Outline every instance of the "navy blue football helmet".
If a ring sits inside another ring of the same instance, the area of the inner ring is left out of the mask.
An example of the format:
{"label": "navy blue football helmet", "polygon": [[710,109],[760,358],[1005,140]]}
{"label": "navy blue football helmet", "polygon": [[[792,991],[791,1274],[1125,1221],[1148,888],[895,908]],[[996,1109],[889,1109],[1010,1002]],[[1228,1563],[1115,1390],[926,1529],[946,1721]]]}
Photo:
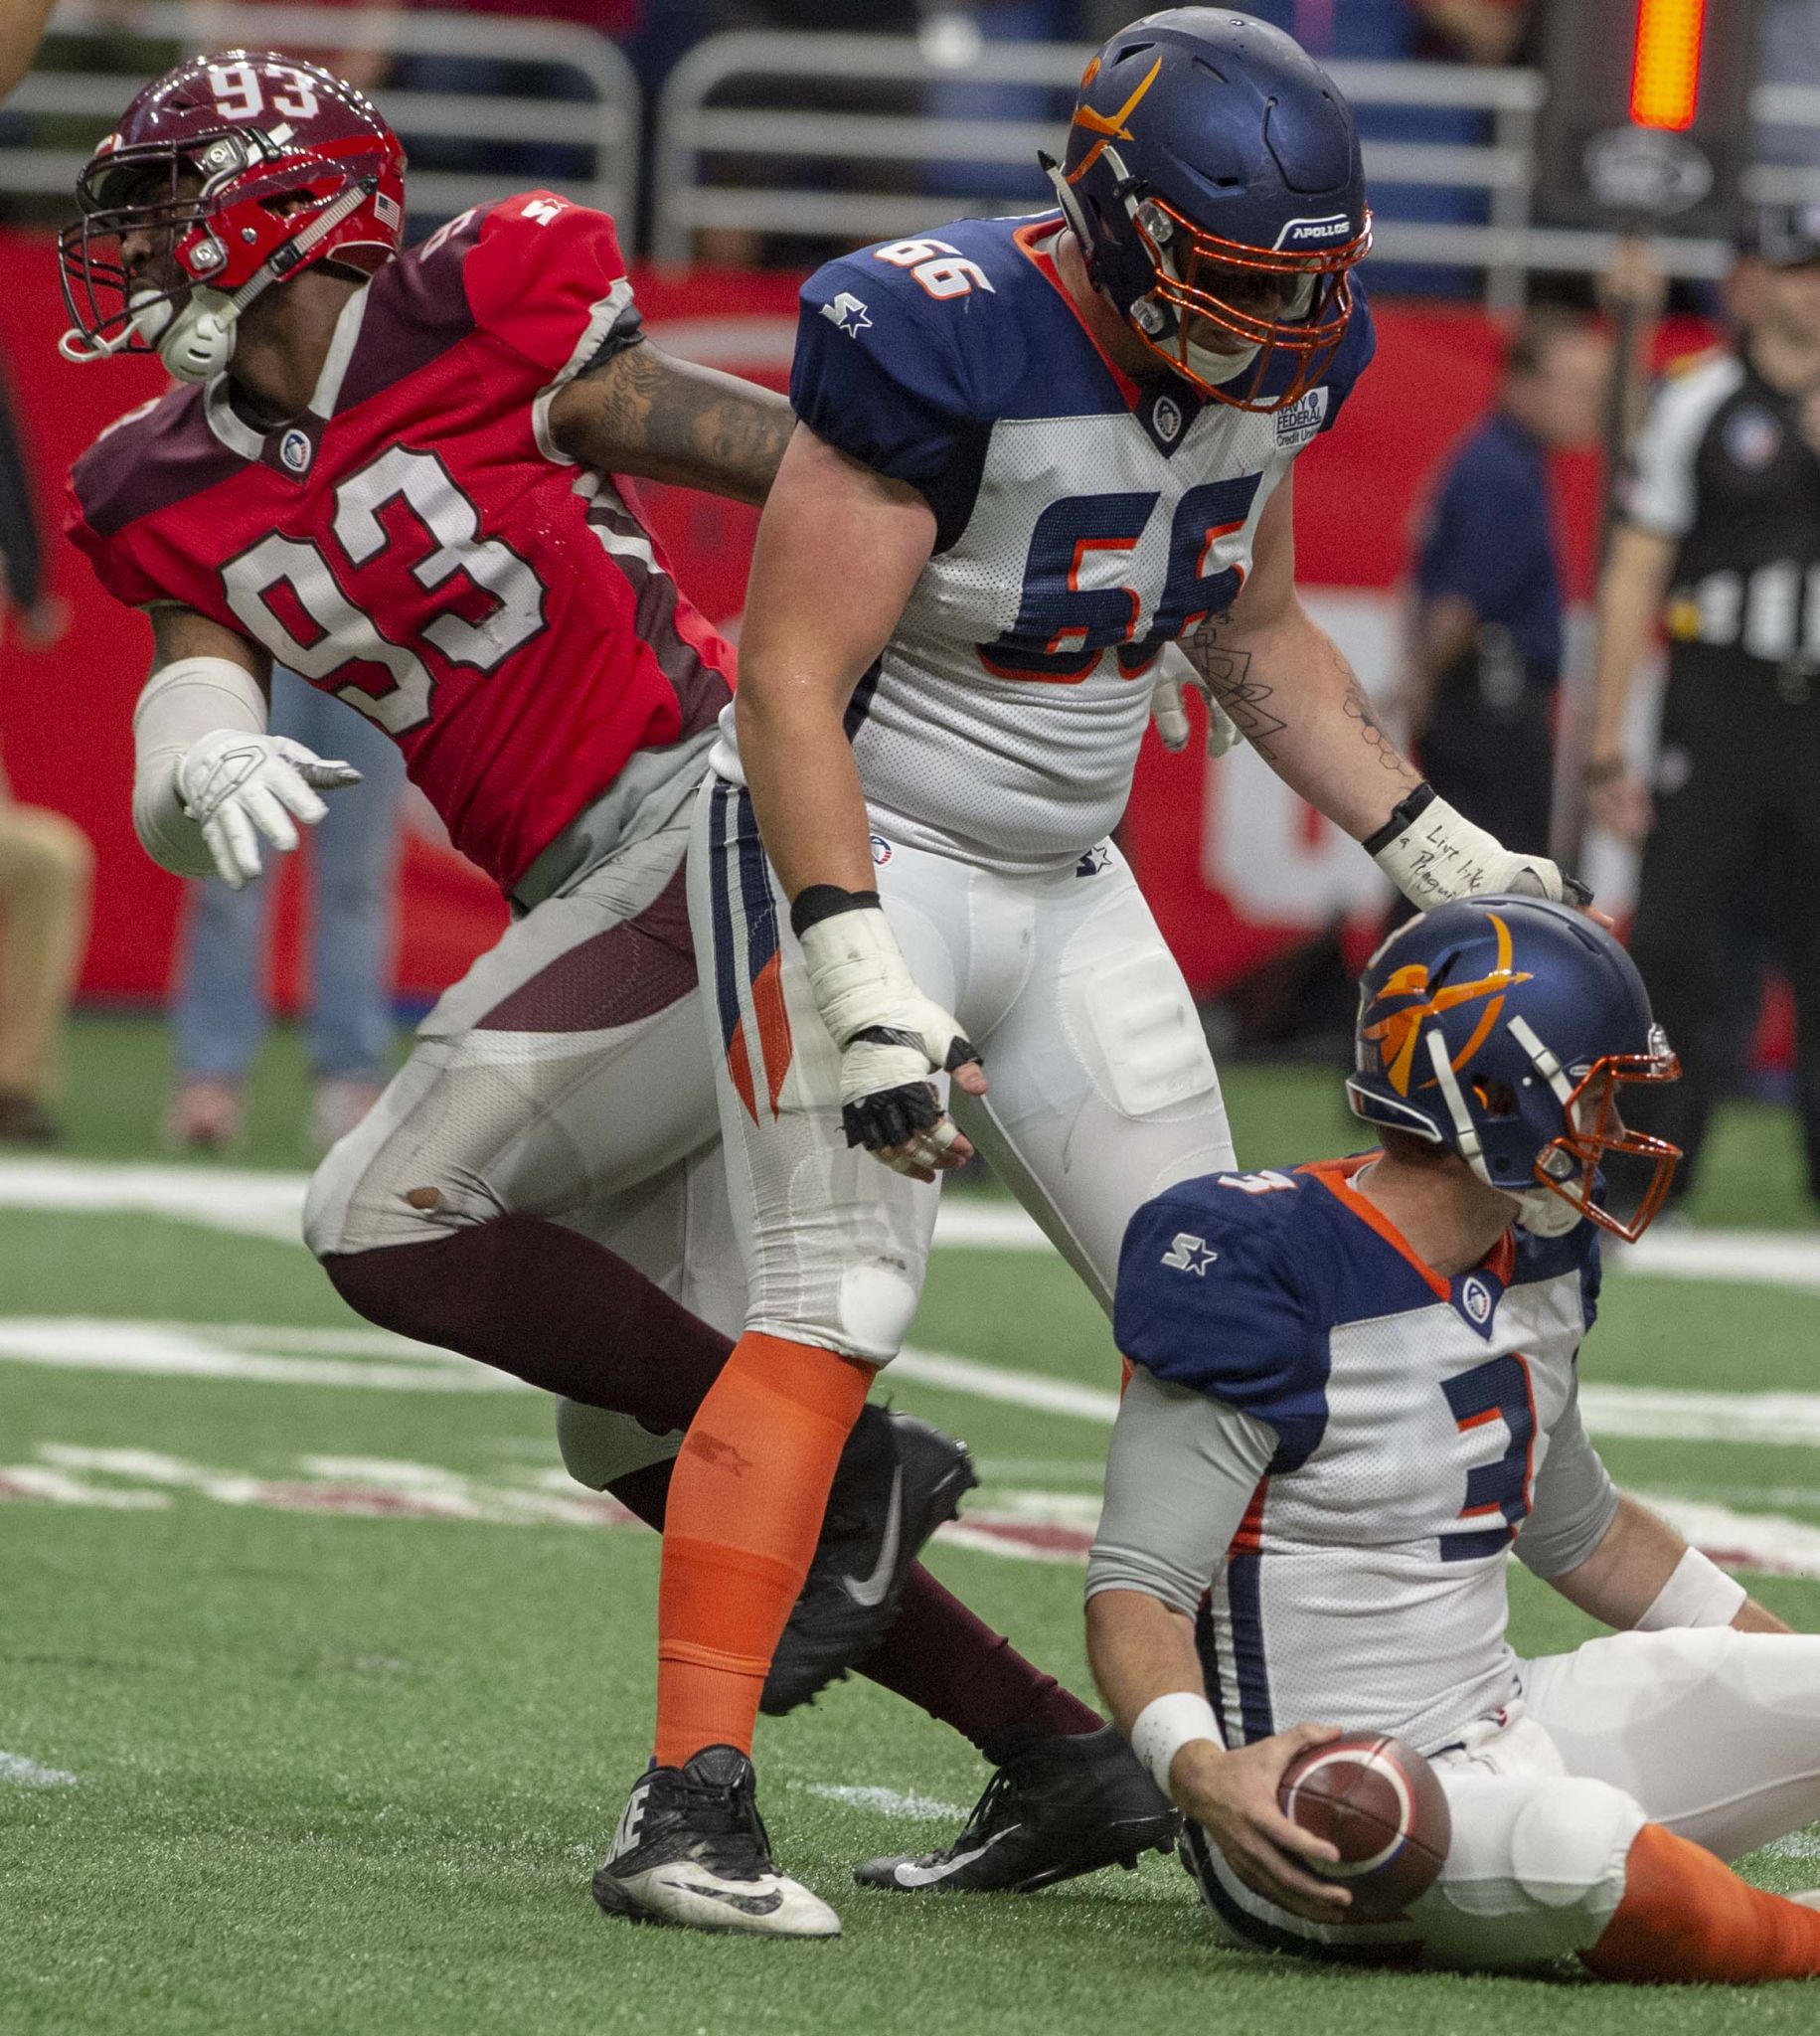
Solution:
{"label": "navy blue football helmet", "polygon": [[1344,338],[1354,305],[1347,274],[1371,247],[1360,147],[1350,108],[1326,74],[1291,38],[1266,23],[1219,9],[1191,5],[1148,15],[1112,37],[1085,70],[1063,163],[1043,158],[1065,214],[1082,249],[1090,277],[1153,352],[1206,396],[1248,410],[1271,411],[1293,402],[1317,380]]}
{"label": "navy blue football helmet", "polygon": [[[1408,922],[1381,945],[1361,977],[1355,1072],[1346,1085],[1356,1114],[1452,1149],[1489,1185],[1518,1197],[1524,1226],[1543,1235],[1561,1235],[1583,1216],[1633,1243],[1661,1207],[1681,1152],[1672,1144],[1628,1129],[1618,1111],[1622,1086],[1672,1082],[1680,1072],[1632,959],[1611,933],[1576,909],[1527,897],[1493,895],[1457,900]],[[1602,1170],[1619,1154],[1648,1167],[1622,1212],[1594,1200]]]}

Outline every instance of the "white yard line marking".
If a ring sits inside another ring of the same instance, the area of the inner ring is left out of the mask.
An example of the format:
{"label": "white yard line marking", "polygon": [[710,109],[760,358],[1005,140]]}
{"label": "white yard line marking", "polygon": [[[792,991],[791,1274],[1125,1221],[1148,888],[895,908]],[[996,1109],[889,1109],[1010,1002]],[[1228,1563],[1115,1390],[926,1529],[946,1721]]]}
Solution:
{"label": "white yard line marking", "polygon": [[239,1234],[300,1244],[303,1201],[308,1176],[298,1173],[54,1159],[9,1158],[0,1162],[0,1206],[79,1213],[123,1213],[158,1216]]}
{"label": "white yard line marking", "polygon": [[40,1765],[22,1756],[0,1750],[0,1782],[30,1788],[50,1788],[77,1785],[79,1778],[73,1773]]}
{"label": "white yard line marking", "polygon": [[[306,1174],[196,1165],[120,1163],[67,1159],[0,1158],[0,1207],[158,1216],[240,1234],[300,1245]],[[1637,1248],[1609,1250],[1605,1262],[1614,1271],[1661,1277],[1779,1285],[1820,1292],[1820,1238],[1809,1232],[1762,1232],[1679,1229],[1650,1235]],[[941,1204],[935,1235],[937,1248],[1049,1253],[1054,1249],[1029,1214],[1014,1203],[950,1194]]]}
{"label": "white yard line marking", "polygon": [[[448,1467],[400,1459],[307,1455],[296,1460],[294,1475],[271,1477],[200,1464],[156,1450],[44,1443],[32,1463],[0,1466],[0,1500],[117,1508],[168,1507],[179,1490],[221,1504],[270,1510],[405,1520],[449,1520],[515,1526],[554,1524],[586,1527],[631,1525],[633,1517],[607,1496],[567,1487],[540,1468],[511,1483],[484,1482]],[[1090,1544],[1099,1505],[1090,1493],[1001,1488],[940,1532],[948,1544],[1026,1561],[1079,1564]],[[1733,1566],[1820,1580],[1820,1527],[1773,1514],[1740,1513],[1708,1502],[1645,1492],[1637,1494],[1715,1559]]]}
{"label": "white yard line marking", "polygon": [[968,1815],[968,1807],[913,1793],[905,1793],[888,1787],[854,1784],[808,1783],[802,1785],[806,1793],[846,1805],[894,1817],[927,1821],[944,1821]]}
{"label": "white yard line marking", "polygon": [[[519,1392],[529,1390],[507,1373],[447,1353],[366,1332],[354,1332],[336,1348],[380,1351],[407,1361],[393,1364],[353,1358],[292,1357],[236,1346],[242,1339],[234,1327],[60,1316],[56,1317],[0,1317],[0,1360],[70,1369],[277,1384],[429,1393]],[[261,1340],[281,1344],[298,1340],[290,1331],[260,1331]]]}
{"label": "white yard line marking", "polygon": [[1579,1405],[1586,1428],[1596,1436],[1804,1445],[1820,1442],[1820,1395],[1788,1392],[1736,1393],[1662,1389],[1587,1381],[1580,1386]]}
{"label": "white yard line marking", "polygon": [[[294,1328],[278,1325],[179,1323],[108,1318],[0,1316],[0,1361],[119,1374],[398,1392],[509,1394],[530,1391],[510,1376],[440,1349],[372,1330]],[[1804,1446],[1820,1443],[1820,1393],[1732,1393],[1666,1389],[1589,1381],[1581,1387],[1580,1406],[1588,1429],[1596,1436]],[[965,1397],[1109,1426],[1117,1411],[1116,1392],[956,1355],[910,1347],[891,1367],[901,1380]],[[343,1355],[288,1355],[321,1350]]]}
{"label": "white yard line marking", "polygon": [[957,1355],[906,1347],[886,1374],[967,1396],[1109,1424],[1117,1413],[1118,1397],[1114,1391],[1058,1380]]}

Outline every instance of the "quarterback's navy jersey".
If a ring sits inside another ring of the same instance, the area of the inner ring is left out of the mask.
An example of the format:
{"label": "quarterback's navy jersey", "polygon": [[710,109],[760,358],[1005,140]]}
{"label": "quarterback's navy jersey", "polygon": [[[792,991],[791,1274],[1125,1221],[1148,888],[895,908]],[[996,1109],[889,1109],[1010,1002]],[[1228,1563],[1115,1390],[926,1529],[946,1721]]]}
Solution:
{"label": "quarterback's navy jersey", "polygon": [[1600,1269],[1596,1226],[1583,1222],[1558,1240],[1511,1229],[1484,1263],[1446,1280],[1424,1265],[1351,1181],[1369,1155],[1284,1172],[1215,1175],[1177,1185],[1146,1204],[1129,1225],[1121,1259],[1114,1322],[1121,1352],[1159,1378],[1221,1402],[1265,1425],[1277,1445],[1199,1621],[1203,1660],[1230,1741],[1252,1740],[1307,1718],[1402,1732],[1429,1752],[1520,1694],[1519,1666],[1506,1640],[1506,1557],[1529,1519],[1565,1501],[1545,1472],[1553,1441],[1581,1451],[1575,1356],[1594,1315]]}
{"label": "quarterback's navy jersey", "polygon": [[1204,400],[1173,376],[1140,387],[1100,350],[1054,266],[1060,214],[1030,220],[966,221],[846,256],[820,269],[803,288],[790,398],[799,417],[823,438],[879,472],[917,487],[937,519],[935,550],[878,666],[857,691],[848,723],[869,804],[884,835],[1013,873],[1066,866],[1104,836],[1121,816],[1148,712],[1152,670],[1165,644],[1230,606],[1248,573],[1257,518],[1299,449],[1332,424],[1374,349],[1371,317],[1363,302],[1322,381],[1273,415]]}

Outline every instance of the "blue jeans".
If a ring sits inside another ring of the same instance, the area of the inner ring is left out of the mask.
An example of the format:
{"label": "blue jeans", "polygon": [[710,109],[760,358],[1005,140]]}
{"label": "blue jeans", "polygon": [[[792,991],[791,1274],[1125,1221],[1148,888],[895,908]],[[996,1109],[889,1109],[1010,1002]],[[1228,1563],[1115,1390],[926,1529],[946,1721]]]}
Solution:
{"label": "blue jeans", "polygon": [[[404,761],[388,736],[363,716],[281,668],[273,671],[270,728],[327,757],[346,759],[365,774],[359,785],[326,794],[327,816],[310,834],[312,897],[306,1041],[316,1076],[387,1080],[393,1027],[387,971],[391,941],[399,801],[404,787]],[[178,1075],[241,1079],[256,1055],[268,1018],[262,985],[264,933],[272,866],[282,858],[262,841],[266,874],[238,893],[215,880],[193,884],[187,945],[173,1016]]]}

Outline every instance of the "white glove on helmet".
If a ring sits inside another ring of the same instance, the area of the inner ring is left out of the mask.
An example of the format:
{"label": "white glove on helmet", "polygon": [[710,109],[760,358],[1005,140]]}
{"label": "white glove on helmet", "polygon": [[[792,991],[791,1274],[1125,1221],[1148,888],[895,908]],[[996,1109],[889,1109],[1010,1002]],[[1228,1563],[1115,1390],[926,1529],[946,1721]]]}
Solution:
{"label": "white glove on helmet", "polygon": [[1425,912],[1454,899],[1485,893],[1518,894],[1582,907],[1592,897],[1589,888],[1545,856],[1513,852],[1442,799],[1424,782],[1396,807],[1389,822],[1363,844],[1384,872],[1418,910]]}
{"label": "white glove on helmet", "polygon": [[326,760],[288,738],[222,728],[200,737],[183,755],[176,769],[176,790],[185,810],[197,823],[220,876],[237,891],[261,873],[258,838],[261,834],[281,851],[295,850],[299,840],[296,822],[314,826],[328,811],[318,793],[359,783],[361,773],[344,761]]}
{"label": "white glove on helmet", "polygon": [[1208,720],[1207,755],[1216,760],[1236,748],[1242,739],[1241,732],[1214,697],[1207,680],[1178,643],[1167,644],[1160,658],[1152,694],[1152,718],[1165,749],[1178,754],[1187,748],[1192,732],[1186,703],[1189,691],[1197,692],[1205,699]]}

